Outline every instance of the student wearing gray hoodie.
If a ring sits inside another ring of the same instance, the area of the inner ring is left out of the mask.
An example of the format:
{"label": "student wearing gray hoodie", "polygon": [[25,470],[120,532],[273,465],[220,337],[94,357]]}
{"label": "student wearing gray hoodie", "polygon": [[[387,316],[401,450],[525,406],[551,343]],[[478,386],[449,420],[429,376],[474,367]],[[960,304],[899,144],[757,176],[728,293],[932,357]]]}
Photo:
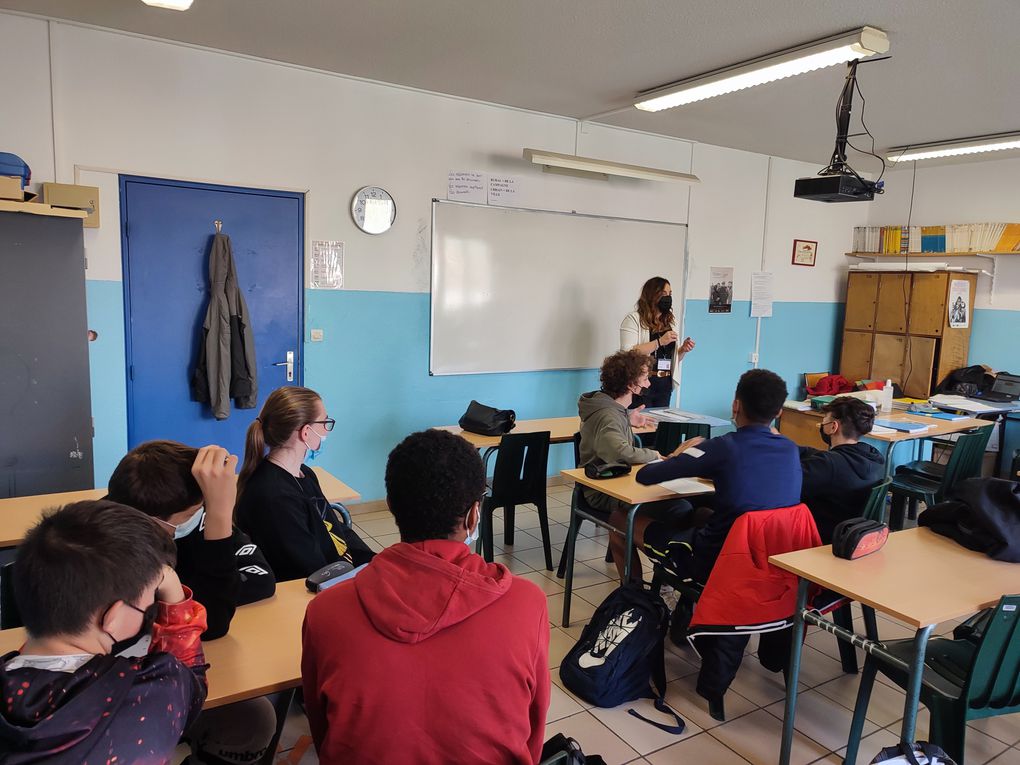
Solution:
{"label": "student wearing gray hoodie", "polygon": [[[632,427],[644,427],[652,421],[642,413],[644,405],[628,411],[634,397],[649,387],[649,356],[636,350],[619,351],[605,359],[600,371],[601,390],[581,395],[577,404],[581,421],[579,453],[582,467],[596,462],[640,465],[660,459],[661,455],[655,450],[636,446]],[[684,500],[678,499],[645,504],[638,514],[659,521],[676,524],[679,529],[687,527],[692,506]],[[631,505],[586,487],[582,489],[586,501],[593,509],[608,512],[610,524],[624,529]],[[625,564],[625,540],[616,534],[610,534],[610,543],[615,563],[622,581]],[[640,578],[641,565],[635,559],[631,571]]]}

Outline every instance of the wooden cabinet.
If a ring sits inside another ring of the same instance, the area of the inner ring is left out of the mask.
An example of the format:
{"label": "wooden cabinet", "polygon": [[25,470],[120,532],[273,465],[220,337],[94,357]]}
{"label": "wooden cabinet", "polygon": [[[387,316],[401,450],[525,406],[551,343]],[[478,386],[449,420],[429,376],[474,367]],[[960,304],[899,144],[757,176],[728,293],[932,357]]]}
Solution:
{"label": "wooden cabinet", "polygon": [[[840,368],[840,374],[853,381],[863,379],[892,380],[901,386],[906,396],[925,398],[951,370],[967,365],[977,275],[954,272],[917,273],[897,272],[851,272],[848,279],[846,312]],[[950,327],[949,322],[949,295],[954,281],[967,281],[969,292],[966,327]]]}

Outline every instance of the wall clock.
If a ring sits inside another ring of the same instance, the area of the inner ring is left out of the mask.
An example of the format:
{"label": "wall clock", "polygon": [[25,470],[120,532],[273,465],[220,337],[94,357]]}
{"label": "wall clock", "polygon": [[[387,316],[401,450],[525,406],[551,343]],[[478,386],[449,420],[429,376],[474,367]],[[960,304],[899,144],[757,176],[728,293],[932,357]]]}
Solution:
{"label": "wall clock", "polygon": [[359,229],[368,234],[376,235],[381,234],[389,230],[395,220],[396,212],[395,202],[390,194],[384,188],[373,186],[367,186],[358,190],[352,201],[351,212],[353,220]]}

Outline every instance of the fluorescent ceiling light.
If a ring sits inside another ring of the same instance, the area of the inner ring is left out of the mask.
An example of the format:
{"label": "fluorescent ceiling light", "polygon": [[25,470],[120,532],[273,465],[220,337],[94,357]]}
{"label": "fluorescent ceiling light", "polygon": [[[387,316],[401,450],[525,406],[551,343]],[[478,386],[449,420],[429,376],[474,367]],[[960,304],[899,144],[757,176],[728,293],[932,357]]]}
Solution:
{"label": "fluorescent ceiling light", "polygon": [[1020,133],[1007,133],[952,141],[935,142],[888,149],[887,159],[892,162],[901,162],[958,156],[987,152],[1015,149],[1020,149]]}
{"label": "fluorescent ceiling light", "polygon": [[543,167],[543,171],[606,180],[611,175],[647,180],[700,183],[700,179],[695,175],[648,167],[627,164],[597,159],[527,148],[523,150],[524,158]]}
{"label": "fluorescent ceiling light", "polygon": [[144,4],[154,7],[182,11],[188,10],[191,7],[193,0],[142,0]]}
{"label": "fluorescent ceiling light", "polygon": [[884,31],[866,26],[852,32],[834,36],[712,72],[639,94],[634,105],[639,109],[654,112],[679,106],[740,90],[876,54],[885,53],[889,50],[889,41]]}

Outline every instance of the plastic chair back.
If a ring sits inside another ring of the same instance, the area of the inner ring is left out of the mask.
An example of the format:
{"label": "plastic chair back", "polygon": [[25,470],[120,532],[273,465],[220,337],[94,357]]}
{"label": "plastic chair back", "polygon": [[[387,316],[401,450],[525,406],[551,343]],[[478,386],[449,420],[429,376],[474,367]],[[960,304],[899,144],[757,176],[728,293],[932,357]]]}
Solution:
{"label": "plastic chair back", "polygon": [[13,561],[0,566],[0,629],[6,629],[24,626],[21,617],[14,595],[13,580]]}
{"label": "plastic chair back", "polygon": [[875,485],[872,489],[861,515],[863,518],[885,523],[885,510],[886,498],[893,480],[891,477],[885,479],[880,483]]}
{"label": "plastic chair back", "polygon": [[975,656],[963,693],[969,708],[974,710],[991,708],[1002,714],[1020,710],[1020,595],[1007,595],[1002,597],[993,612]]}
{"label": "plastic chair back", "polygon": [[993,426],[989,425],[960,435],[955,444],[946,467],[944,475],[939,487],[937,501],[941,501],[945,495],[958,481],[979,475],[984,451],[990,437]]}
{"label": "plastic chair back", "polygon": [[532,433],[506,434],[501,439],[493,474],[491,507],[532,503],[545,498],[550,431]]}
{"label": "plastic chair back", "polygon": [[663,421],[659,423],[656,430],[655,449],[661,454],[666,455],[672,453],[683,441],[699,436],[707,438],[710,436],[710,425],[702,424]]}

